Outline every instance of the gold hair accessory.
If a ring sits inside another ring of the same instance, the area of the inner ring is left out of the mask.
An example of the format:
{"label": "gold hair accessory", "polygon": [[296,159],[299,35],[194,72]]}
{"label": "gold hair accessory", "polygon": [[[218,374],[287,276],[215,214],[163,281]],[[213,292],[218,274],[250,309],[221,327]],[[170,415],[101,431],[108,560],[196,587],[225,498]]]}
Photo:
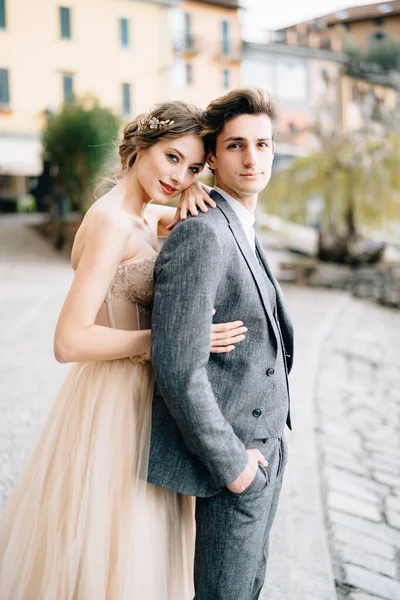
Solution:
{"label": "gold hair accessory", "polygon": [[161,120],[151,115],[147,117],[143,117],[139,122],[139,131],[144,131],[148,129],[154,130],[164,128],[174,124],[174,120],[169,119],[167,120]]}

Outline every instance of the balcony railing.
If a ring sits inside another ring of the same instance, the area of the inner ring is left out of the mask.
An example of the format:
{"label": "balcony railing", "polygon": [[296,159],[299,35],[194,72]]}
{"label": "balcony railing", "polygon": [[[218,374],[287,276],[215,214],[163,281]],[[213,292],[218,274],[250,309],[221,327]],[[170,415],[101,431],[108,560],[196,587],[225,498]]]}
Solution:
{"label": "balcony railing", "polygon": [[235,63],[240,63],[242,59],[242,41],[225,40],[221,40],[216,46],[214,54],[216,59]]}
{"label": "balcony railing", "polygon": [[176,53],[185,56],[192,56],[197,54],[201,51],[202,45],[199,37],[190,34],[186,34],[179,38],[178,38],[173,41],[173,48]]}

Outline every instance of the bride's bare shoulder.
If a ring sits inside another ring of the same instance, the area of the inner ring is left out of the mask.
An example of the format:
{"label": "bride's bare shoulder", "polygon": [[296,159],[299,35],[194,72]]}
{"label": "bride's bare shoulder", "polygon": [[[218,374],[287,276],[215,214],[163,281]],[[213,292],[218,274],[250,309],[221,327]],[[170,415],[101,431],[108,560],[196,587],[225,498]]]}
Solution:
{"label": "bride's bare shoulder", "polygon": [[122,234],[125,232],[127,234],[131,232],[132,228],[132,224],[124,210],[114,202],[110,203],[107,203],[106,198],[102,197],[93,204],[86,213],[84,218],[82,224],[88,231],[97,230],[97,228],[106,232],[110,230],[116,230]]}
{"label": "bride's bare shoulder", "polygon": [[89,243],[95,245],[103,243],[108,244],[113,242],[120,247],[125,243],[128,243],[132,230],[132,225],[125,212],[113,203],[107,203],[103,196],[93,204],[87,211],[77,232],[74,242],[71,255],[71,262],[73,267],[78,264],[85,245]]}

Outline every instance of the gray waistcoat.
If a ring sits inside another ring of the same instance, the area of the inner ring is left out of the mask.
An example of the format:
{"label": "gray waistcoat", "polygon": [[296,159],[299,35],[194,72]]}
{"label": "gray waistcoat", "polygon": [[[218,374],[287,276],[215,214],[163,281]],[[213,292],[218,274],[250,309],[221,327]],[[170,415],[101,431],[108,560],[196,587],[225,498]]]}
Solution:
{"label": "gray waistcoat", "polygon": [[[278,345],[275,363],[273,369],[269,369],[271,382],[270,387],[272,392],[266,395],[264,402],[265,411],[268,415],[268,419],[267,438],[277,437],[281,437],[288,417],[289,407],[289,396],[286,375],[286,360],[285,351],[281,334],[277,310],[277,304],[276,300],[277,296],[275,288],[264,267],[259,251],[257,250],[257,256],[262,274],[265,279],[271,311],[273,315],[273,319],[271,325],[278,339]],[[261,426],[260,433],[265,433],[265,428]],[[261,437],[258,433],[256,428],[256,438]]]}

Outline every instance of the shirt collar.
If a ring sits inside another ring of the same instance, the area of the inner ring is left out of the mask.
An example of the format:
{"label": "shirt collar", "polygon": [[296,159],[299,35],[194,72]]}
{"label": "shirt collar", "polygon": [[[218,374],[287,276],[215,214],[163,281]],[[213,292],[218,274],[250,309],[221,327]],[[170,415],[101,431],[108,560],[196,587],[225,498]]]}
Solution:
{"label": "shirt collar", "polygon": [[255,220],[254,215],[250,212],[238,201],[226,192],[217,186],[213,188],[219,193],[228,203],[235,212],[241,223],[242,227],[246,230],[250,230],[254,226]]}

